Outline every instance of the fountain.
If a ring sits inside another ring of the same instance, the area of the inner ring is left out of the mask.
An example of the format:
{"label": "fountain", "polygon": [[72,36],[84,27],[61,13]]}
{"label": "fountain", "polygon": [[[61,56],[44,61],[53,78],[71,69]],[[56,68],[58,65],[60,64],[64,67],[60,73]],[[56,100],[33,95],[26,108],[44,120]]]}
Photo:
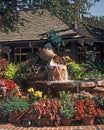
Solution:
{"label": "fountain", "polygon": [[35,81],[36,89],[42,91],[47,94],[47,93],[50,94],[55,97],[56,96],[58,95],[58,92],[63,90],[66,91],[70,90],[70,91],[74,92],[78,92],[78,89],[79,85],[77,84],[72,80],[68,80],[68,73],[66,65],[64,63],[63,59],[53,52],[52,50],[43,48],[44,49],[40,49],[40,53],[39,53],[40,58],[49,62],[48,69],[48,75],[46,80],[42,81],[43,80],[39,81]]}
{"label": "fountain", "polygon": [[68,80],[68,74],[66,65],[60,64],[55,63],[53,59],[50,61],[50,64],[48,68],[48,81],[64,81]]}
{"label": "fountain", "polygon": [[68,91],[68,90],[72,92],[79,93],[80,90],[87,90],[85,89],[92,91],[92,87],[93,89],[96,85],[97,84],[93,81],[89,80],[69,80],[68,78],[68,74],[66,64],[65,66],[64,62],[61,57],[60,57],[54,52],[55,48],[57,48],[62,44],[60,44],[62,39],[54,33],[56,32],[52,30],[52,31],[49,32],[50,36],[48,38],[48,43],[45,44],[44,47],[39,49],[40,52],[39,53],[40,58],[46,61],[48,61],[49,64],[48,69],[48,76],[46,80],[42,81],[35,81],[35,85],[37,90],[43,91],[45,93],[50,95],[50,94],[55,97],[56,96],[57,96],[59,91]]}

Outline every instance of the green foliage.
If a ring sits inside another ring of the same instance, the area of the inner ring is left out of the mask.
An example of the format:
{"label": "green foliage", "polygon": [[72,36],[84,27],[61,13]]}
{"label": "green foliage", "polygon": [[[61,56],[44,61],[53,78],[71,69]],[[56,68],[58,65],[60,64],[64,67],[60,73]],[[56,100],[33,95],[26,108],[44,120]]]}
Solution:
{"label": "green foliage", "polygon": [[81,77],[85,78],[90,79],[103,79],[104,78],[104,74],[103,74],[99,71],[97,69],[95,70],[90,71],[86,73],[83,73],[85,74]]}
{"label": "green foliage", "polygon": [[76,79],[80,79],[83,73],[84,73],[84,69],[83,66],[74,62],[71,62],[71,63],[67,65],[68,72],[69,78],[70,76],[73,80],[73,78]]}
{"label": "green foliage", "polygon": [[83,75],[83,78],[94,79],[100,79],[104,78],[104,70],[103,72],[104,68],[103,70],[104,66],[102,64],[98,63],[95,62],[96,56],[94,52],[92,51],[87,51],[85,57],[85,61],[84,68],[85,66],[85,71]]}
{"label": "green foliage", "polygon": [[63,59],[66,66],[67,64],[67,66],[72,62],[74,61],[69,57],[71,56],[66,56],[68,55],[64,56],[63,55]]}
{"label": "green foliage", "polygon": [[27,59],[31,59],[37,56],[36,55],[35,53],[28,53],[27,55]]}
{"label": "green foliage", "polygon": [[70,91],[64,92],[66,91],[60,91],[59,94],[59,100],[62,105],[62,108],[60,110],[61,116],[66,118],[71,119],[74,117],[75,110],[74,107],[74,103],[71,97],[72,97],[72,93],[71,95]]}
{"label": "green foliage", "polygon": [[15,74],[16,74],[17,69],[18,71],[18,65],[10,63],[11,64],[8,64],[7,68],[4,73],[4,77],[10,79],[14,79]]}
{"label": "green foliage", "polygon": [[104,116],[100,117],[96,117],[95,119],[95,122],[98,124],[104,124]]}
{"label": "green foliage", "polygon": [[99,22],[99,21],[104,23],[104,16],[94,16],[92,15],[91,17],[94,21]]}
{"label": "green foliage", "polygon": [[43,92],[39,91],[34,91],[34,88],[30,87],[32,88],[30,88],[27,90],[29,94],[28,102],[31,104],[32,103],[36,101],[42,100],[43,96]]}
{"label": "green foliage", "polygon": [[104,111],[104,93],[102,92],[103,93],[98,93],[94,95],[94,100],[96,104],[96,106],[100,108]]}
{"label": "green foliage", "polygon": [[45,72],[46,71],[46,67],[47,67],[46,63],[43,63],[45,62],[41,60],[37,57],[38,58],[35,58],[27,60],[19,65],[19,68],[15,75],[15,80],[17,80],[21,79],[22,80],[31,78],[34,79],[34,75],[35,76],[40,72]]}
{"label": "green foliage", "polygon": [[2,110],[3,114],[7,115],[8,114],[12,111],[20,111],[25,110],[29,108],[29,106],[28,102],[24,99],[20,98],[16,96],[15,96],[13,97],[11,98],[13,99],[9,99],[5,102],[1,104],[0,105],[0,110]]}
{"label": "green foliage", "polygon": [[86,72],[88,72],[92,70],[92,69],[96,69],[95,62],[95,57],[96,59],[95,54],[93,51],[86,51],[85,56],[85,64]]}
{"label": "green foliage", "polygon": [[[63,21],[69,24],[70,22],[72,23],[76,21],[80,21],[79,14],[79,10],[81,14],[86,14],[87,12],[90,8],[95,2],[99,2],[101,0],[78,0],[80,1],[74,0],[53,0],[55,1],[49,0],[16,0],[11,0],[3,1],[4,0],[0,1],[0,13],[1,11],[0,20],[0,27],[6,31],[8,32],[8,29],[12,31],[15,31],[15,28],[17,24],[19,21],[18,10],[28,10],[41,9],[47,9],[53,14],[59,17],[59,18],[65,20]],[[75,4],[72,4],[73,3]]]}
{"label": "green foliage", "polygon": [[100,16],[99,19],[101,22],[104,22],[104,16]]}
{"label": "green foliage", "polygon": [[59,94],[60,99],[63,100],[68,100],[69,98],[69,101],[72,95],[70,91],[64,92],[66,91],[60,91]]}

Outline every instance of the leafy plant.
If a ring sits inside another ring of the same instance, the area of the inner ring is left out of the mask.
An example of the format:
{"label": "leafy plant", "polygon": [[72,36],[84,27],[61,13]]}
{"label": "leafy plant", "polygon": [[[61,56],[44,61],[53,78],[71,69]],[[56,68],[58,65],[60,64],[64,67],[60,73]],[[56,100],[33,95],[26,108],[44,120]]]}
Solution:
{"label": "leafy plant", "polygon": [[76,79],[80,79],[84,71],[84,70],[83,66],[74,62],[71,62],[71,63],[67,65],[69,77],[71,77],[73,80],[73,78]]}
{"label": "leafy plant", "polygon": [[29,97],[28,99],[29,103],[33,103],[33,102],[41,100],[43,97],[43,93],[40,91],[34,91],[34,89],[32,87],[28,89]]}
{"label": "leafy plant", "polygon": [[94,95],[94,99],[96,106],[100,108],[104,111],[104,92],[100,93],[95,93]]}
{"label": "leafy plant", "polygon": [[96,56],[94,52],[92,51],[86,51],[85,54],[85,65],[84,63],[85,69],[85,73],[88,73],[92,71],[92,70],[96,70],[95,59],[96,57],[94,56]]}
{"label": "leafy plant", "polygon": [[104,124],[104,92],[100,92],[102,93],[96,93],[94,94],[94,98],[93,98],[95,102],[96,106],[102,110],[102,117],[98,117],[98,115],[95,120],[97,124]]}
{"label": "leafy plant", "polygon": [[92,71],[87,72],[86,71],[82,77],[84,78],[91,79],[103,79],[104,78],[104,74],[103,73],[102,74],[100,70],[99,72],[96,68],[96,70],[92,69]]}
{"label": "leafy plant", "polygon": [[62,107],[58,100],[55,98],[51,99],[45,98],[45,99],[38,101],[31,105],[30,112],[32,113],[28,115],[33,116],[37,115],[36,116],[36,119],[34,120],[38,120],[42,118],[48,118],[49,122],[53,125],[57,125],[56,126],[60,124],[61,119],[59,111],[60,108]]}
{"label": "leafy plant", "polygon": [[4,76],[4,72],[6,69],[8,65],[8,61],[4,58],[0,58],[0,77],[3,77]]}
{"label": "leafy plant", "polygon": [[77,99],[83,99],[87,98],[91,100],[93,100],[93,94],[90,93],[90,92],[82,90],[82,92],[81,90],[79,94],[77,94]]}
{"label": "leafy plant", "polygon": [[68,56],[63,56],[63,59],[65,63],[65,65],[68,65],[72,62],[74,61]]}
{"label": "leafy plant", "polygon": [[28,79],[30,78],[34,79],[34,75],[35,76],[41,72],[47,71],[46,70],[46,64],[41,60],[40,62],[39,58],[33,58],[28,60],[26,60],[23,64],[22,62],[19,66],[19,68],[15,75],[15,80],[18,79],[16,80],[21,79]]}
{"label": "leafy plant", "polygon": [[104,78],[103,69],[103,65],[102,64],[98,62],[96,64],[96,57],[95,52],[91,51],[86,51],[85,56],[85,63],[83,64],[85,69],[85,72],[83,74],[83,78],[94,79],[100,79]]}
{"label": "leafy plant", "polygon": [[4,77],[10,79],[14,79],[15,74],[18,69],[18,66],[15,64],[10,63],[10,65],[9,63],[4,73]]}
{"label": "leafy plant", "polygon": [[15,95],[16,89],[18,89],[18,86],[13,80],[2,78],[0,78],[0,99],[2,100],[6,100],[7,98],[11,98],[13,95],[14,93]]}
{"label": "leafy plant", "polygon": [[9,99],[5,102],[1,104],[0,105],[0,111],[1,109],[4,115],[8,115],[10,112],[15,111],[20,111],[25,110],[29,108],[29,105],[27,101],[26,100],[16,96],[14,96],[10,99]]}
{"label": "leafy plant", "polygon": [[96,117],[95,119],[95,122],[98,124],[104,124],[104,116],[100,117]]}
{"label": "leafy plant", "polygon": [[74,116],[75,111],[74,107],[74,103],[71,97],[72,97],[72,93],[71,95],[70,91],[64,92],[66,91],[60,91],[59,94],[59,98],[60,102],[62,105],[61,109],[60,110],[61,116],[67,118],[68,119],[72,119]]}

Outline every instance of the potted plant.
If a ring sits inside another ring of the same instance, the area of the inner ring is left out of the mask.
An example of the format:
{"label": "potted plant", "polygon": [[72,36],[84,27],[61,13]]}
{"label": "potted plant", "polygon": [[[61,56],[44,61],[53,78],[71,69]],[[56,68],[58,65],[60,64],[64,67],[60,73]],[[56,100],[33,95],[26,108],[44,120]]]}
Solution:
{"label": "potted plant", "polygon": [[13,123],[20,123],[23,116],[26,110],[28,110],[29,106],[28,102],[26,100],[16,96],[14,96],[10,99],[7,99],[7,101],[3,103],[0,104],[0,109],[5,117],[9,117],[9,119],[8,120]]}
{"label": "potted plant", "polygon": [[62,116],[61,123],[63,125],[70,125],[71,122],[74,116],[75,111],[74,108],[74,103],[71,97],[72,97],[72,93],[71,95],[70,91],[64,92],[66,91],[60,91],[59,94],[59,98],[60,102],[62,105],[61,109],[60,107],[61,118]]}
{"label": "potted plant", "polygon": [[74,108],[75,106],[75,119],[77,120],[81,120],[82,119],[84,124],[90,124],[90,125],[94,124],[95,118],[95,116],[102,116],[102,112],[100,108],[96,107],[96,105],[93,99],[91,99],[87,97],[86,98],[80,99],[78,99],[75,103]]}
{"label": "potted plant", "polygon": [[60,125],[61,118],[60,116],[59,109],[61,108],[61,104],[59,102],[56,98],[50,99],[47,98],[43,99],[39,101],[34,102],[31,106],[28,112],[28,117],[26,114],[27,121],[30,121],[31,125],[33,121],[34,123],[35,124],[41,126],[47,126],[51,125],[49,126],[56,125],[54,126],[59,125]]}
{"label": "potted plant", "polygon": [[[24,80],[28,79],[32,80],[36,80],[41,78],[45,78],[46,77],[45,73],[46,75],[45,71],[46,73],[46,63],[44,63],[42,59],[41,61],[38,56],[37,58],[34,58],[27,60],[19,65],[19,68],[17,72],[16,71],[15,79],[19,80],[17,79],[20,78]],[[37,76],[40,75],[40,73],[43,74],[44,71],[44,75],[42,75],[39,77]]]}
{"label": "potted plant", "polygon": [[95,120],[97,124],[104,124],[104,92],[100,92],[102,93],[95,93],[94,95],[94,99],[96,106],[102,110],[103,114],[102,118],[100,115],[100,117],[98,116],[96,116]]}
{"label": "potted plant", "polygon": [[20,89],[19,88],[18,85],[13,81],[15,80],[12,80],[4,78],[0,78],[0,100],[3,101],[7,101],[5,100],[9,98],[10,99],[13,95],[17,93],[16,91]]}
{"label": "potted plant", "polygon": [[102,93],[95,93],[93,97],[95,102],[96,106],[102,109],[103,111],[104,109],[104,92],[100,92]]}

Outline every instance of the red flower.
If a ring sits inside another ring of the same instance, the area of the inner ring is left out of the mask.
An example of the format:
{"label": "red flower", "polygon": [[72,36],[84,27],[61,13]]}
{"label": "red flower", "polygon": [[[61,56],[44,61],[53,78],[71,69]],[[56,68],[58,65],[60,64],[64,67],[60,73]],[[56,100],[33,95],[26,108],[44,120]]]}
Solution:
{"label": "red flower", "polygon": [[17,85],[13,80],[2,78],[0,78],[0,86],[5,87],[7,87],[8,90],[13,90]]}
{"label": "red flower", "polygon": [[0,78],[0,95],[1,97],[6,99],[7,98],[11,98],[13,95],[12,91],[13,92],[12,90],[16,87],[17,87],[17,85],[13,80],[2,78]]}
{"label": "red flower", "polygon": [[75,104],[75,110],[76,108],[75,115],[75,119],[78,120],[82,119],[86,116],[92,115],[97,116],[102,116],[102,112],[100,108],[96,108],[95,102],[91,100],[90,100],[87,98],[83,99],[84,100],[81,99],[76,101]]}

